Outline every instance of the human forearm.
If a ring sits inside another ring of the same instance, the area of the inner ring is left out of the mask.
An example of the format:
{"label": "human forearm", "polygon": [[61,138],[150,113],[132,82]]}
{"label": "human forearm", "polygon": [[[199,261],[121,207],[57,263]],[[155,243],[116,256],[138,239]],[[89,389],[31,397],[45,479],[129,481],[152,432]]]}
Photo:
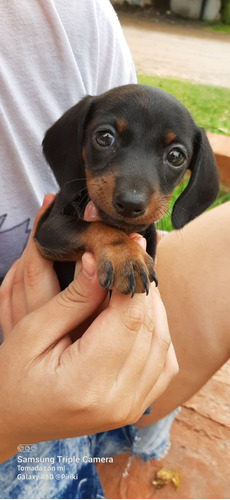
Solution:
{"label": "human forearm", "polygon": [[147,425],[161,418],[186,401],[205,384],[208,379],[226,362],[230,354],[230,317],[229,313],[230,275],[229,257],[230,253],[230,239],[229,232],[225,229],[229,227],[230,211],[230,202],[225,204],[204,214],[179,231],[171,233],[164,238],[158,247],[157,264],[157,274],[162,298],[166,308],[170,330],[179,365],[179,372],[153,406],[151,414],[144,416],[141,420],[141,425]]}

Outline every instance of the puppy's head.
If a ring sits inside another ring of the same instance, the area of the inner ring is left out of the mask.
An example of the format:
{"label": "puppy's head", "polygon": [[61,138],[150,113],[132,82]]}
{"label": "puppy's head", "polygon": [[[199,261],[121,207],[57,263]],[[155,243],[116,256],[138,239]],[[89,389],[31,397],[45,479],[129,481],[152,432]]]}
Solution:
{"label": "puppy's head", "polygon": [[100,96],[94,97],[88,96],[64,114],[47,132],[43,142],[44,153],[61,187],[71,185],[71,181],[85,181],[90,199],[94,202],[101,217],[106,223],[123,229],[127,232],[140,231],[159,219],[166,210],[168,201],[175,186],[179,183],[188,168],[191,172],[189,183],[174,205],[172,219],[173,227],[180,228],[207,208],[215,198],[218,191],[218,178],[214,157],[204,131],[196,126],[189,113],[178,100],[161,90],[139,85],[126,85],[111,90]]}

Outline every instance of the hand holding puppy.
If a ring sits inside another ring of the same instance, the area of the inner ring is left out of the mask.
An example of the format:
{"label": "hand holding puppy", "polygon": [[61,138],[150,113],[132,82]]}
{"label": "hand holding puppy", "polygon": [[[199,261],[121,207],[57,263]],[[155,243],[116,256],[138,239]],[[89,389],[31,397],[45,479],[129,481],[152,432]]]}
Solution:
{"label": "hand holding puppy", "polygon": [[[21,442],[35,442],[62,438],[103,431],[135,422],[145,410],[164,390],[177,371],[177,364],[170,338],[165,310],[157,290],[152,286],[148,297],[142,294],[136,294],[133,300],[114,291],[107,307],[96,318],[79,339],[72,343],[70,332],[84,322],[105,301],[105,293],[97,282],[95,260],[91,254],[84,255],[73,282],[64,291],[59,292],[57,280],[51,264],[41,257],[33,240],[33,230],[23,256],[16,262],[7,275],[1,288],[0,318],[5,340],[0,348],[1,386],[0,392],[1,410],[1,460],[5,460],[17,452],[17,445]],[[44,207],[39,212],[35,224],[43,211]],[[20,306],[16,305],[20,296]]]}

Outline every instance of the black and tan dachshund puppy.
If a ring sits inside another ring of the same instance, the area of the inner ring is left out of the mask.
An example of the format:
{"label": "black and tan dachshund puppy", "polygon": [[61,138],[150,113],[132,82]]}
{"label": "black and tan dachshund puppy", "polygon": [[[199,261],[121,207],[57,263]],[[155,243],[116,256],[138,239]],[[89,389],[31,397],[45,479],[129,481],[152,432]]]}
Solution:
{"label": "black and tan dachshund puppy", "polygon": [[[167,211],[167,203],[174,188],[179,183],[187,169],[192,172],[187,186],[174,205],[172,213],[172,221],[174,228],[180,228],[202,212],[214,201],[218,191],[218,178],[214,157],[204,131],[196,126],[188,111],[175,98],[161,90],[145,86],[132,84],[115,88],[99,96],[88,96],[69,110],[47,131],[43,143],[44,154],[60,186],[60,190],[55,200],[39,221],[35,235],[35,240],[38,244],[43,256],[54,261],[75,261],[85,250],[93,252],[97,260],[99,284],[107,290],[114,288],[125,294],[137,292],[148,292],[150,281],[157,281],[153,267],[156,247],[156,232],[154,224]],[[102,221],[88,222],[83,220],[84,210],[89,199],[93,201]],[[138,244],[127,236],[133,232],[139,232],[147,238],[147,254]]]}

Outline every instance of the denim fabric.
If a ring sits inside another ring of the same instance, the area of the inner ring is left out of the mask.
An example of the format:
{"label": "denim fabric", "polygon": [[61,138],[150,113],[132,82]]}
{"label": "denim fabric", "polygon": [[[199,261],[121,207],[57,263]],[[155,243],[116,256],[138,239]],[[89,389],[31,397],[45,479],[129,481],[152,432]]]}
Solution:
{"label": "denim fabric", "polygon": [[140,429],[136,429],[136,431],[132,447],[132,455],[140,455],[144,460],[148,460],[150,457],[156,460],[162,459],[166,454],[170,446],[170,441],[169,439],[171,426],[176,416],[179,412],[181,408],[177,408],[177,409],[170,413],[170,414],[151,425],[147,427]]}
{"label": "denim fabric", "polygon": [[104,498],[103,493],[93,460],[96,456],[98,462],[107,460],[112,463],[114,455],[125,452],[129,452],[133,455],[139,454],[146,460],[151,457],[158,460],[167,452],[169,445],[169,433],[172,421],[177,413],[177,410],[149,427],[139,430],[134,426],[126,426],[119,429],[82,437],[39,443],[29,446],[21,446],[22,450],[14,457],[0,465],[0,499],[7,499],[92,499]]}

